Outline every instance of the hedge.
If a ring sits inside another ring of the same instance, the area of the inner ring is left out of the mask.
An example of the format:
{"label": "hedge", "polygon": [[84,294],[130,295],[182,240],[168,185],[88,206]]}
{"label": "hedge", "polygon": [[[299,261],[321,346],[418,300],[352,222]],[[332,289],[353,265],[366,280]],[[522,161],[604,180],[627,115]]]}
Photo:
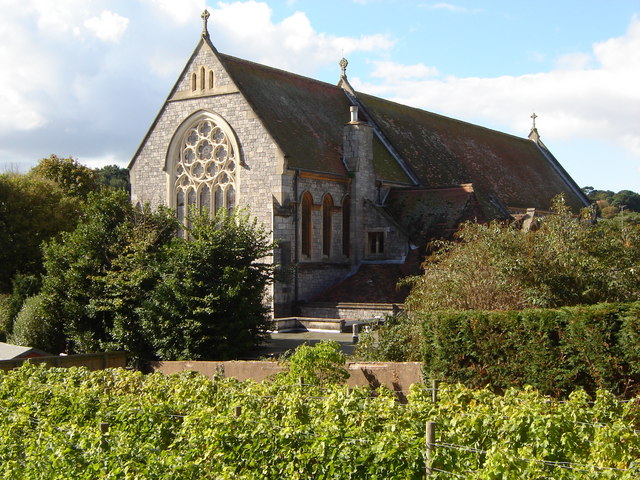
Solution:
{"label": "hedge", "polygon": [[470,387],[489,387],[497,392],[513,386],[530,385],[546,394],[563,397],[580,386],[591,394],[601,387],[620,395],[629,396],[640,393],[640,302],[548,309],[532,309],[516,311],[473,311],[435,312],[423,315],[424,351],[425,372],[435,378],[440,378],[450,382],[460,382]]}

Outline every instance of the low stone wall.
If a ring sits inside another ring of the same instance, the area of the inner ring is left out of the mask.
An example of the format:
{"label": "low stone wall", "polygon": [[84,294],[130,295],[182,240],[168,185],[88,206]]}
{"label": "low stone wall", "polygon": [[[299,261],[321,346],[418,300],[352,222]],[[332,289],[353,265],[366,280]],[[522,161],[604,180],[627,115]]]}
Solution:
{"label": "low stone wall", "polygon": [[300,306],[300,312],[302,317],[313,317],[352,320],[366,320],[376,318],[384,318],[384,316],[392,314],[402,309],[403,305],[380,303],[318,303],[314,302]]}
{"label": "low stone wall", "polygon": [[0,370],[7,371],[21,366],[24,362],[28,362],[36,364],[44,363],[52,367],[85,367],[91,370],[100,370],[108,368],[125,368],[127,363],[128,354],[125,352],[111,352],[107,353],[102,353],[82,354],[63,356],[45,356],[25,358],[20,358],[0,361]]}
{"label": "low stone wall", "polygon": [[[349,386],[370,386],[374,388],[383,385],[399,393],[406,394],[412,384],[423,383],[422,367],[420,362],[348,362],[346,366],[350,374],[347,384]],[[282,365],[274,361],[228,361],[224,362],[204,361],[167,361],[154,364],[154,370],[166,374],[171,374],[187,370],[196,371],[210,378],[217,375],[245,380],[251,379],[260,382],[284,370]]]}
{"label": "low stone wall", "polygon": [[344,330],[345,325],[345,321],[340,319],[328,318],[306,317],[289,317],[274,319],[275,331],[280,332],[314,331],[323,331],[340,332]]}
{"label": "low stone wall", "polygon": [[242,381],[251,379],[260,382],[267,379],[283,370],[282,366],[276,361],[163,361],[153,363],[152,368],[156,371],[165,374],[174,374],[183,371],[195,371],[204,375],[209,378],[219,375],[227,377],[232,377]]}

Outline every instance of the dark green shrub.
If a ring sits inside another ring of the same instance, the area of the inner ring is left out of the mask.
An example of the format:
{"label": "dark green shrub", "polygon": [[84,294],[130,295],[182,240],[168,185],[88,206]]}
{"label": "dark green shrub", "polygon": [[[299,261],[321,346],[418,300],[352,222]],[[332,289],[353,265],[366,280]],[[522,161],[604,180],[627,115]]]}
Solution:
{"label": "dark green shrub", "polygon": [[55,326],[50,324],[48,316],[46,313],[47,307],[46,298],[41,295],[37,295],[27,299],[24,303],[22,308],[16,317],[13,327],[13,332],[8,337],[8,342],[13,344],[38,348],[47,351],[55,351],[61,340],[61,332]]}
{"label": "dark green shrub", "polygon": [[422,324],[417,319],[404,314],[388,315],[383,325],[369,333],[361,333],[359,342],[356,347],[355,354],[356,358],[363,361],[395,361],[399,362],[410,361],[421,361],[423,352]]}
{"label": "dark green shrub", "polygon": [[484,311],[436,312],[423,315],[425,371],[430,375],[474,387],[489,387],[495,390],[503,390],[512,386],[531,385],[545,393],[562,397],[579,386],[592,393],[601,387],[626,396],[637,392],[640,379],[640,303],[626,304],[601,304],[585,307],[567,307],[559,309],[533,309],[518,311],[488,312]]}

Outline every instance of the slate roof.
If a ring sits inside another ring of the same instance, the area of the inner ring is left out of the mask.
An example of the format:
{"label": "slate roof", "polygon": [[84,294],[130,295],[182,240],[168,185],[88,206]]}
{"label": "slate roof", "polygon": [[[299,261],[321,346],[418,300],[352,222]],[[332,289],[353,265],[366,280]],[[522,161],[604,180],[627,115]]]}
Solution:
{"label": "slate roof", "polygon": [[[461,186],[438,189],[415,188],[403,189],[392,189],[386,199],[385,208],[389,215],[397,221],[415,245],[420,245],[425,239],[442,238],[451,238],[462,222],[476,220],[480,222],[485,222],[489,220],[486,210],[482,208],[470,184]],[[489,217],[494,218],[508,218],[506,210],[501,211],[496,209]]]}
{"label": "slate roof", "polygon": [[367,263],[361,264],[357,272],[313,298],[310,303],[338,303],[342,302],[355,303],[404,303],[410,289],[409,285],[399,286],[398,282],[408,276],[419,275],[422,258],[419,248],[410,251],[403,263],[381,263],[375,264]]}
{"label": "slate roof", "polygon": [[[385,141],[398,155],[409,175],[380,140],[374,134],[373,160],[378,178],[395,185],[418,186],[437,190],[471,182],[477,199],[486,213],[494,214],[505,206],[514,209],[536,208],[549,211],[551,199],[559,193],[564,193],[567,204],[576,210],[590,203],[581,190],[543,144],[507,134],[358,92],[353,97],[338,86],[217,52],[208,38],[202,38],[191,58],[206,45],[217,55],[233,80],[284,153],[289,168],[340,176],[348,176],[342,157],[343,126],[349,119],[349,107],[356,102],[361,109],[360,119],[372,122]],[[157,123],[163,107],[148,132],[131,162],[131,167],[144,143]]]}
{"label": "slate roof", "polygon": [[41,356],[49,356],[50,354],[41,350],[31,347],[22,346],[0,342],[0,360],[8,360],[16,358],[36,357]]}
{"label": "slate roof", "polygon": [[[362,108],[361,117],[374,123],[417,180],[420,186],[434,189],[472,183],[476,196],[482,207],[496,213],[504,206],[517,209],[532,207],[548,210],[553,196],[564,192],[568,206],[577,209],[589,204],[579,188],[546,149],[533,141],[457,120],[362,93],[356,92],[355,101]],[[234,81],[285,154],[289,168],[344,176],[348,173],[342,160],[342,144],[343,126],[348,120],[352,99],[341,87],[227,55],[218,53],[220,59]],[[398,184],[415,185],[378,138],[374,134],[374,165],[379,179]]]}
{"label": "slate roof", "polygon": [[372,119],[379,127],[424,186],[438,188],[473,182],[474,189],[486,195],[497,194],[502,203],[513,208],[536,207],[549,211],[552,198],[559,193],[564,193],[569,205],[577,209],[586,205],[580,190],[564,171],[569,184],[558,171],[559,163],[533,141],[457,120],[358,92],[357,97]]}
{"label": "slate roof", "polygon": [[341,89],[333,85],[281,70],[223,54],[218,54],[223,64],[234,81],[283,151],[290,168],[347,176],[347,171],[342,159],[343,126],[349,119],[350,102]]}

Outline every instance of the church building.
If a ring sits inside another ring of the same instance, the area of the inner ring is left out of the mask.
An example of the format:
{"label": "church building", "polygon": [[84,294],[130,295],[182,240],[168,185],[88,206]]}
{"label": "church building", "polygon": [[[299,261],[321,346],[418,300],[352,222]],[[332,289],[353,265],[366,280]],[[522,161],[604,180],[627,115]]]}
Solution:
{"label": "church building", "polygon": [[[528,138],[517,137],[354,91],[347,79],[347,61],[342,59],[340,81],[334,85],[220,53],[210,41],[205,10],[203,31],[197,46],[129,165],[133,204],[167,205],[175,209],[179,220],[185,223],[190,211],[245,208],[264,225],[278,245],[272,259],[281,270],[269,293],[275,318],[298,314],[299,306],[319,298],[333,287],[367,270],[366,282],[380,294],[368,302],[391,303],[375,285],[375,274],[384,275],[385,267],[400,268],[415,251],[433,238],[450,237],[462,221],[475,219],[483,221],[521,217],[549,209],[553,197],[563,193],[568,205],[576,210],[590,204],[584,194],[542,142],[534,125]],[[342,301],[357,300],[359,288],[338,288]]]}

